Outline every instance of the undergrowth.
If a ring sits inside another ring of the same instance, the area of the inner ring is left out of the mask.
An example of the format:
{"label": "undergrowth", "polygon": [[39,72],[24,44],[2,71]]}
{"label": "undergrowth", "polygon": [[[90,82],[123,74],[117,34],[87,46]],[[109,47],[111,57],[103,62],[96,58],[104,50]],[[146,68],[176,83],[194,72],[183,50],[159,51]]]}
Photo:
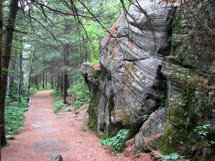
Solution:
{"label": "undergrowth", "polygon": [[[13,135],[19,132],[21,128],[24,123],[24,116],[26,109],[27,111],[28,103],[26,96],[27,90],[22,89],[22,96],[20,97],[17,96],[17,88],[13,88],[9,91],[11,92],[6,96],[5,111],[5,126],[6,134],[9,135]],[[39,90],[34,86],[33,85],[30,89],[30,96],[31,96],[36,92]],[[41,88],[39,89],[41,90],[45,90],[50,89],[50,85],[48,84],[45,89]]]}
{"label": "undergrowth", "polygon": [[59,90],[55,88],[51,94],[54,98],[56,102],[52,104],[53,110],[54,108],[54,113],[58,114],[59,113],[61,109],[64,105],[62,98],[62,97]]}
{"label": "undergrowth", "polygon": [[52,105],[54,109],[54,113],[58,114],[63,106],[64,106],[64,103],[61,101],[57,101]]}
{"label": "undergrowth", "polygon": [[75,110],[76,110],[83,105],[89,103],[90,100],[89,95],[89,90],[87,86],[84,82],[84,81],[79,82],[81,83],[73,84],[68,91],[70,97],[71,95],[73,103]]}
{"label": "undergrowth", "polygon": [[[162,158],[164,160],[162,161],[167,161],[171,160],[176,161],[180,159],[183,159],[185,157],[183,156],[182,156],[177,153],[171,153],[173,154],[165,155],[158,155],[154,157],[158,158]],[[188,161],[190,160],[185,160]]]}
{"label": "undergrowth", "polygon": [[28,104],[27,100],[26,100],[23,98],[21,98],[20,102],[18,102],[11,100],[8,96],[7,98],[5,112],[5,122],[6,134],[9,135],[13,135],[20,131],[21,128],[24,123],[24,114],[27,108]]}
{"label": "undergrowth", "polygon": [[[87,85],[83,82],[85,81],[79,81],[81,82],[72,85],[68,90],[68,95],[69,99],[72,99],[73,105],[76,111],[78,109],[83,105],[89,103],[90,100],[89,95],[89,91]],[[52,106],[53,106],[54,110],[55,113],[59,113],[61,108],[62,108],[64,104],[62,100],[62,96],[60,90],[56,89],[54,89],[52,93],[52,95],[56,101]]]}
{"label": "undergrowth", "polygon": [[110,138],[105,139],[101,139],[100,141],[100,145],[107,145],[108,147],[105,146],[104,148],[107,149],[105,148],[111,147],[109,148],[113,148],[116,150],[112,152],[113,156],[117,151],[122,151],[124,147],[127,136],[129,132],[129,130],[127,129],[121,129],[116,135]]}

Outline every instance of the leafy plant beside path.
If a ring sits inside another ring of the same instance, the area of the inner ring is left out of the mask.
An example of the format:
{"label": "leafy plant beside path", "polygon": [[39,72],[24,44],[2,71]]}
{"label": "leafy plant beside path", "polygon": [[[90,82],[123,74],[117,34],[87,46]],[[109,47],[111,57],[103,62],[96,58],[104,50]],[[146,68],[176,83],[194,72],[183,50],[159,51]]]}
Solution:
{"label": "leafy plant beside path", "polygon": [[[89,95],[89,91],[86,84],[85,85],[84,81],[80,81],[79,83],[76,83],[71,86],[68,90],[68,100],[71,100],[73,105],[74,105],[75,110],[76,110],[82,106],[82,105],[87,104],[88,104],[90,100]],[[52,95],[56,101],[52,106],[54,107],[54,111],[55,113],[59,113],[60,109],[62,108],[64,104],[62,100],[62,95],[60,91],[56,89],[53,90]]]}
{"label": "leafy plant beside path", "polygon": [[[122,151],[124,147],[126,139],[128,135],[129,131],[128,129],[121,129],[116,135],[110,138],[100,140],[100,145],[106,145],[111,148],[113,148],[116,150],[112,153],[114,154],[118,151]],[[106,146],[105,148],[107,148]]]}
{"label": "leafy plant beside path", "polygon": [[13,135],[20,131],[21,128],[24,123],[24,114],[27,108],[28,104],[28,103],[25,99],[21,99],[21,101],[19,102],[14,102],[10,105],[7,105],[6,109],[5,107],[5,118],[6,128],[6,134],[11,135]]}

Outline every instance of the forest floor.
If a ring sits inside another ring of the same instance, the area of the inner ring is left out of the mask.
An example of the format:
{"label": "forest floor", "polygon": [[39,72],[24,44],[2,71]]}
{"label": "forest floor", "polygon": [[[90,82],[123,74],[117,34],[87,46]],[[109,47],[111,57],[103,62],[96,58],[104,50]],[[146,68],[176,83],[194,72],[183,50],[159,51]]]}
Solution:
{"label": "forest floor", "polygon": [[[78,113],[74,112],[73,108],[69,111],[65,111],[58,114],[54,114],[51,104],[54,103],[54,99],[50,95],[52,91],[48,90],[49,91],[41,91],[37,92],[33,95],[31,105],[29,109],[25,115],[25,123],[21,131],[16,135],[14,140],[8,141],[8,145],[1,150],[2,156],[2,161],[45,161],[49,158],[51,154],[58,154],[62,156],[64,161],[126,161],[137,160],[126,157],[122,154],[119,156],[113,156],[110,150],[106,150],[101,146],[99,146],[99,138],[97,138],[94,132],[89,131],[84,123],[87,118],[87,113],[85,108]],[[140,160],[147,161],[150,159],[147,157],[145,159],[143,158]]]}

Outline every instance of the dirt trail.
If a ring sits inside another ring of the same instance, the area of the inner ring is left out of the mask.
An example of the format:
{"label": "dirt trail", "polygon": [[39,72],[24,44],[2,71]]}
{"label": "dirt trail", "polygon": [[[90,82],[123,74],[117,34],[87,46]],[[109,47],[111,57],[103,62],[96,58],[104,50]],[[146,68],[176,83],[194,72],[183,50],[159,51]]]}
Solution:
{"label": "dirt trail", "polygon": [[32,98],[32,102],[30,108],[26,113],[25,123],[22,130],[19,134],[15,136],[15,140],[8,141],[8,145],[2,149],[2,161],[46,161],[51,154],[59,154],[63,156],[64,161],[118,161],[116,160],[124,161],[128,161],[130,158],[125,158],[122,154],[120,157],[112,156],[110,152],[103,149],[103,147],[99,146],[99,140],[93,132],[85,131],[82,130],[83,126],[83,118],[86,114],[86,110],[82,110],[78,115],[74,114],[74,112],[63,112],[57,115],[53,111],[51,105],[54,101],[50,95],[51,91],[41,91],[36,93]]}

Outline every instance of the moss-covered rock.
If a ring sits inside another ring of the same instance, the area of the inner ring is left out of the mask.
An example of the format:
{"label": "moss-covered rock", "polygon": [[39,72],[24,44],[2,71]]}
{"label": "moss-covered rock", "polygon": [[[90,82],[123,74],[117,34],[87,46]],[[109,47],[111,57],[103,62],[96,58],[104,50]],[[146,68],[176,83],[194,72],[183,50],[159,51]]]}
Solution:
{"label": "moss-covered rock", "polygon": [[110,113],[113,109],[114,104],[113,103],[113,94],[111,85],[110,80],[110,78],[105,70],[101,68],[100,64],[90,63],[84,63],[81,68],[82,73],[88,86],[90,93],[90,102],[88,110],[89,116],[89,124],[88,122],[89,128],[90,128],[96,131],[99,137],[101,137],[104,135],[110,134],[111,133],[110,114]]}
{"label": "moss-covered rock", "polygon": [[[168,106],[169,110],[168,119],[161,141],[160,147],[163,153],[166,154],[172,153],[177,151],[183,153],[192,158],[204,157],[205,142],[212,140],[215,140],[214,134],[215,126],[215,106],[214,85],[215,87],[214,75],[206,74],[200,74],[196,71],[192,69],[186,68],[175,62],[172,57],[164,59],[163,65],[162,72],[167,79],[168,97]],[[195,130],[196,126],[204,125],[209,123],[212,125],[206,130],[209,132],[204,138],[200,138],[199,134]],[[211,155],[215,152],[209,147],[206,148],[212,150]]]}
{"label": "moss-covered rock", "polygon": [[173,24],[173,30],[172,47],[171,54],[176,56],[176,60],[184,66],[188,66],[196,69],[203,72],[211,73],[215,74],[215,46],[214,48],[215,41],[214,37],[215,25],[214,20],[215,14],[214,9],[215,11],[215,4],[211,1],[207,0],[203,2],[197,1],[189,1],[185,3],[182,3],[182,6],[178,7],[175,16]]}

